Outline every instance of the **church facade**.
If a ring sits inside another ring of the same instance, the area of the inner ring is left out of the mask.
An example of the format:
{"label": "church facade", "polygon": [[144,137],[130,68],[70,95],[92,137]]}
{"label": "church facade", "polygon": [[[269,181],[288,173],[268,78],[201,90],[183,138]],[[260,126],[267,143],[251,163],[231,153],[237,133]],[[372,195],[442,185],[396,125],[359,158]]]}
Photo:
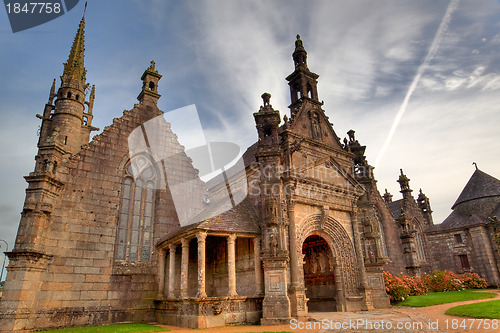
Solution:
{"label": "church facade", "polygon": [[[15,247],[9,254],[8,274],[0,307],[0,329],[7,331],[104,324],[129,321],[152,322],[197,328],[247,323],[277,324],[318,311],[355,311],[389,307],[382,271],[419,275],[437,268],[455,268],[438,259],[443,238],[453,239],[461,233],[465,244],[458,250],[449,252],[451,256],[470,255],[468,269],[478,271],[492,284],[498,284],[498,238],[497,218],[500,196],[498,180],[487,178],[488,191],[475,190],[473,195],[464,195],[454,208],[474,200],[487,202],[478,208],[481,222],[471,229],[466,222],[457,227],[439,227],[433,224],[429,200],[422,192],[414,200],[408,177],[401,171],[399,181],[404,199],[393,201],[389,193],[379,194],[371,167],[364,156],[365,148],[356,139],[353,129],[342,142],[325,113],[318,95],[318,75],[309,70],[306,51],[298,35],[292,56],[295,70],[287,77],[291,95],[290,114],[282,116],[270,103],[271,95],[264,92],[262,105],[253,115],[259,140],[243,154],[244,172],[228,172],[230,182],[246,185],[240,188],[228,186],[228,181],[203,183],[167,121],[159,124],[164,149],[175,152],[166,163],[157,163],[146,139],[144,151],[131,152],[128,139],[135,129],[144,129],[147,122],[164,114],[157,108],[159,75],[153,61],[141,77],[143,85],[136,105],[91,139],[95,87],[88,87],[84,62],[84,20],[82,18],[57,90],[55,80],[42,115],[36,115],[42,120],[35,170],[25,177],[28,185]],[[181,197],[194,210],[223,212],[186,225],[180,223],[180,212],[175,209],[170,184],[180,182],[191,179]],[[227,202],[221,199],[228,193],[232,203],[246,188],[245,198],[237,204],[221,209]],[[166,180],[165,171],[169,167],[175,176]],[[481,240],[491,245],[487,250],[478,247]]]}

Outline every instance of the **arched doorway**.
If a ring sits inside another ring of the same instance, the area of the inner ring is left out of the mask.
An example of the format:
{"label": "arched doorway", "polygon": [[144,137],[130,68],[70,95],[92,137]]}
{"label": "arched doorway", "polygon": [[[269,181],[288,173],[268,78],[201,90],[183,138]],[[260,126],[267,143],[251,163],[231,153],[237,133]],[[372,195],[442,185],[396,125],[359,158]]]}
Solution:
{"label": "arched doorway", "polygon": [[302,247],[302,252],[304,256],[304,264],[303,268],[304,276],[304,282],[306,289],[306,297],[309,299],[307,304],[309,312],[328,312],[337,310],[337,292],[335,276],[335,259],[329,246],[325,239],[317,235],[310,235],[305,240]]}

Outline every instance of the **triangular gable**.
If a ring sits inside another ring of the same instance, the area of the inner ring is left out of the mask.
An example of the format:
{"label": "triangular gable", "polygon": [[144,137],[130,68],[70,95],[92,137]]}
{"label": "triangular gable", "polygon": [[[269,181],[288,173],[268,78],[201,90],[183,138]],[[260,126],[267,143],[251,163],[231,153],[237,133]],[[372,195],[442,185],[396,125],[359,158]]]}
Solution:
{"label": "triangular gable", "polygon": [[328,157],[321,158],[309,163],[295,169],[295,173],[300,177],[306,179],[312,179],[331,186],[343,186],[347,189],[351,189],[357,192],[364,192],[365,190],[363,186],[351,175],[347,172],[344,169],[332,156],[326,156]]}
{"label": "triangular gable", "polygon": [[314,140],[318,140],[322,143],[336,148],[343,149],[339,138],[336,134],[331,123],[320,106],[312,105],[309,103],[305,103],[289,122],[289,129],[293,132]]}

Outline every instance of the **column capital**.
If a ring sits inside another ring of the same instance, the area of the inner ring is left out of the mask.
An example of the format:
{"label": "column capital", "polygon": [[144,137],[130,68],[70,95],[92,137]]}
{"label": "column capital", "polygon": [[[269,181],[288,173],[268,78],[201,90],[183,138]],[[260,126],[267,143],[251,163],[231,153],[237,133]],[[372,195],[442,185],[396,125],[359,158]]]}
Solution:
{"label": "column capital", "polygon": [[198,242],[205,242],[207,236],[207,232],[198,232],[196,235]]}
{"label": "column capital", "polygon": [[170,244],[168,244],[168,248],[171,253],[175,253],[176,249],[176,245],[172,243]]}
{"label": "column capital", "polygon": [[231,234],[227,236],[227,242],[229,243],[233,243],[235,242],[237,237],[236,234]]}
{"label": "column capital", "polygon": [[183,248],[186,247],[190,246],[189,245],[189,240],[185,238],[181,238],[181,243]]}
{"label": "column capital", "polygon": [[287,200],[288,206],[288,212],[290,213],[294,212],[296,201],[293,199],[289,199]]}

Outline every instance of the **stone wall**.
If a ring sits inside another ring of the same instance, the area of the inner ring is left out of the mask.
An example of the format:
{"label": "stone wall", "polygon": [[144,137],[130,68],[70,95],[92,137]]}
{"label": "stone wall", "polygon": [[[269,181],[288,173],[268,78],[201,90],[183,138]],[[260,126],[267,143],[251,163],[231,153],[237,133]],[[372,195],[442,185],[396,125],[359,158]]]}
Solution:
{"label": "stone wall", "polygon": [[[23,259],[13,254],[8,269],[8,275],[1,307],[3,323],[13,323],[15,318],[21,318],[21,312],[17,307],[25,299],[29,301],[22,314],[24,319],[16,321],[15,328],[42,328],[102,324],[120,321],[141,320],[151,320],[153,301],[158,289],[157,267],[158,255],[156,248],[151,245],[151,255],[149,262],[116,261],[114,252],[119,215],[124,167],[129,157],[127,137],[130,133],[144,122],[162,114],[153,103],[135,104],[132,110],[124,112],[123,117],[116,119],[88,144],[83,146],[79,153],[73,156],[66,156],[58,168],[55,177],[65,184],[47,220],[47,227],[40,236],[44,252],[47,256],[45,267],[41,267],[37,273],[27,271]],[[155,244],[170,231],[178,227],[175,208],[167,190],[161,189],[155,192],[155,208],[151,244]],[[185,178],[198,174],[194,168],[184,168]],[[28,243],[16,244],[14,250],[30,248]],[[173,133],[169,132],[171,144],[179,146]],[[183,160],[188,158],[183,154],[177,154],[176,158]],[[20,229],[30,228],[21,224]]]}

